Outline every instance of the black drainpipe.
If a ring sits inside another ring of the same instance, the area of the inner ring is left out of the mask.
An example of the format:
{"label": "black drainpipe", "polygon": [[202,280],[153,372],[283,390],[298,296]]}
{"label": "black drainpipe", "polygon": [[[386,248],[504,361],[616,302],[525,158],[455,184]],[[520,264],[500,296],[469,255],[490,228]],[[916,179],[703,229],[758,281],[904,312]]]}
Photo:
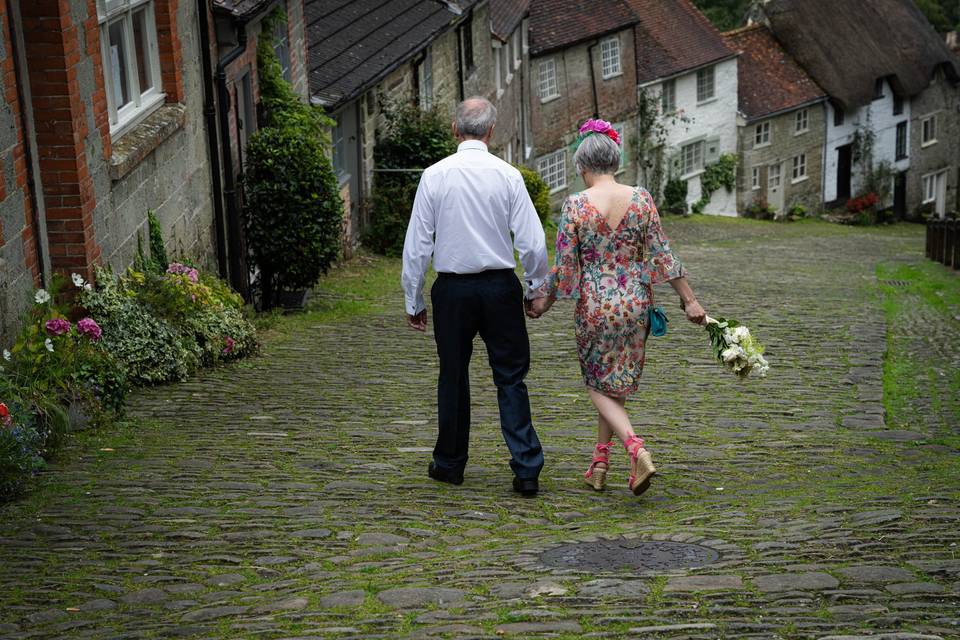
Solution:
{"label": "black drainpipe", "polygon": [[43,241],[40,226],[38,194],[35,180],[31,146],[31,133],[28,127],[27,110],[30,106],[25,103],[22,89],[24,85],[20,66],[21,59],[18,50],[19,40],[14,30],[21,25],[19,18],[19,7],[14,7],[11,0],[7,0],[7,13],[9,17],[9,40],[15,76],[19,113],[19,123],[22,133],[22,142],[24,153],[24,158],[27,174],[27,186],[32,213],[31,220],[32,225],[40,287],[46,288],[46,275],[44,261]]}
{"label": "black drainpipe", "polygon": [[458,83],[458,95],[461,102],[465,99],[465,83],[463,62],[462,43],[461,39],[464,35],[464,31],[461,24],[456,31],[456,49],[457,61]]}
{"label": "black drainpipe", "polygon": [[226,207],[227,238],[229,245],[228,257],[230,281],[231,285],[246,298],[248,294],[248,285],[244,267],[241,220],[236,197],[236,178],[234,174],[229,125],[230,98],[227,82],[226,67],[245,52],[247,43],[246,25],[242,23],[238,23],[238,45],[219,59],[215,76],[217,92],[217,99],[224,172],[224,183],[223,196]]}
{"label": "black drainpipe", "polygon": [[594,109],[593,114],[593,118],[599,118],[599,111],[597,87],[595,79],[594,61],[593,50],[599,44],[599,40],[595,40],[588,48],[588,57]]}
{"label": "black drainpipe", "polygon": [[217,133],[217,117],[214,101],[214,86],[210,48],[209,27],[207,0],[196,0],[199,20],[199,32],[202,64],[204,99],[204,112],[208,142],[208,151],[211,173],[218,270],[220,276],[225,279],[228,275],[227,253],[222,193],[220,154]]}

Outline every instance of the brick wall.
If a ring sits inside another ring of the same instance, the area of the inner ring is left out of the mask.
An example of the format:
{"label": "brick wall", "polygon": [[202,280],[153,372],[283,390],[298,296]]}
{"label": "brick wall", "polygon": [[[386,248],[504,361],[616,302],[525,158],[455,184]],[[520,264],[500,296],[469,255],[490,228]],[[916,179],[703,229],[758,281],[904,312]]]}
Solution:
{"label": "brick wall", "polygon": [[307,48],[304,17],[304,0],[287,0],[286,5],[287,22],[290,47],[290,69],[293,88],[305,100],[309,100],[309,90],[307,74],[306,52]]}

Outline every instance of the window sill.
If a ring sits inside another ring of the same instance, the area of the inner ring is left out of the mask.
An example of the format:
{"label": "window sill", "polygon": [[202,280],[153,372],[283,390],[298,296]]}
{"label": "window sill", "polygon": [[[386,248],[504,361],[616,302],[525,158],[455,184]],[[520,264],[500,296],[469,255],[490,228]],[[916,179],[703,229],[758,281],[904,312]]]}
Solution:
{"label": "window sill", "polygon": [[808,180],[810,176],[803,176],[803,177],[791,180],[791,184],[794,185],[802,183]]}
{"label": "window sill", "polygon": [[496,92],[496,98],[499,99],[503,96],[505,92],[505,88],[498,88]]}
{"label": "window sill", "polygon": [[541,104],[546,104],[556,100],[560,98],[560,97],[559,93],[558,95],[549,96],[544,98],[541,98],[540,101]]}
{"label": "window sill", "polygon": [[759,186],[752,186],[751,189],[751,191],[758,191],[762,188]]}
{"label": "window sill", "polygon": [[698,107],[707,105],[717,101],[719,99],[715,96],[710,98],[709,98],[702,101],[698,101],[697,104]]}
{"label": "window sill", "polygon": [[512,82],[514,75],[513,73],[508,73],[506,77],[506,85],[508,85]]}
{"label": "window sill", "polygon": [[120,139],[113,143],[109,169],[110,178],[114,181],[120,180],[128,174],[157,148],[185,125],[186,119],[186,106],[179,103],[164,104],[127,132]]}
{"label": "window sill", "polygon": [[809,133],[809,129],[799,131],[795,131],[794,136],[797,137]]}
{"label": "window sill", "polygon": [[602,78],[604,81],[614,79],[619,77],[623,75],[623,71],[608,75],[602,75]]}
{"label": "window sill", "polygon": [[700,168],[693,171],[689,173],[683,174],[680,177],[681,180],[689,180],[693,178],[697,177],[704,173],[704,169]]}
{"label": "window sill", "polygon": [[924,148],[932,146],[936,144],[937,144],[938,140],[934,139],[923,143],[921,144],[921,148]]}
{"label": "window sill", "polygon": [[766,148],[771,146],[772,144],[771,142],[767,142],[765,143],[759,144],[755,144],[753,148],[754,150]]}
{"label": "window sill", "polygon": [[551,189],[550,189],[549,193],[552,195],[561,191],[566,190],[567,186],[568,185],[564,184]]}

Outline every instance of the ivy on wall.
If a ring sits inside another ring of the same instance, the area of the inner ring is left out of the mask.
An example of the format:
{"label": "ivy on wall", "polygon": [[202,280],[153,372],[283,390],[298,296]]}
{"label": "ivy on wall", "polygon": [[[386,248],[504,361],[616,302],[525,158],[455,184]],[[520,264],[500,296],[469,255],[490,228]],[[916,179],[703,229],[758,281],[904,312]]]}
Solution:
{"label": "ivy on wall", "polygon": [[701,198],[691,207],[694,213],[702,213],[711,200],[713,194],[722,187],[728,192],[732,192],[736,185],[737,156],[733,154],[725,154],[720,156],[717,162],[707,165],[700,177],[701,183]]}

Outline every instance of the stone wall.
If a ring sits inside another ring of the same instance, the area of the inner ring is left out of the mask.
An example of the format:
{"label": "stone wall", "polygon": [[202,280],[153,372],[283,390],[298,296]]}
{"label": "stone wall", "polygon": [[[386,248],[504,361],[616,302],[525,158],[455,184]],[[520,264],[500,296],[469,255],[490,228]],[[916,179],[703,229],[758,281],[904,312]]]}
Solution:
{"label": "stone wall", "polygon": [[[753,203],[774,203],[778,198],[769,196],[768,169],[771,164],[781,165],[781,181],[783,192],[782,206],[777,209],[780,214],[787,212],[795,205],[801,205],[811,212],[819,211],[821,201],[823,156],[823,144],[825,133],[825,106],[822,102],[768,118],[741,123],[738,130],[740,159],[737,174],[737,209],[741,214]],[[801,154],[806,154],[806,179],[792,180],[793,159]],[[766,123],[770,123],[770,145],[756,146],[755,141],[756,127]],[[796,116],[800,110],[806,110],[808,126],[807,132],[796,133]],[[753,186],[753,167],[760,168],[760,184]]]}
{"label": "stone wall", "polygon": [[[923,200],[922,181],[925,175],[946,171],[945,211],[949,213],[960,209],[958,201],[958,167],[960,163],[960,146],[957,142],[960,138],[960,91],[938,73],[927,89],[912,99],[909,133],[910,172],[907,177],[907,212],[912,215],[920,208]],[[937,113],[937,143],[922,146],[922,118]]]}

